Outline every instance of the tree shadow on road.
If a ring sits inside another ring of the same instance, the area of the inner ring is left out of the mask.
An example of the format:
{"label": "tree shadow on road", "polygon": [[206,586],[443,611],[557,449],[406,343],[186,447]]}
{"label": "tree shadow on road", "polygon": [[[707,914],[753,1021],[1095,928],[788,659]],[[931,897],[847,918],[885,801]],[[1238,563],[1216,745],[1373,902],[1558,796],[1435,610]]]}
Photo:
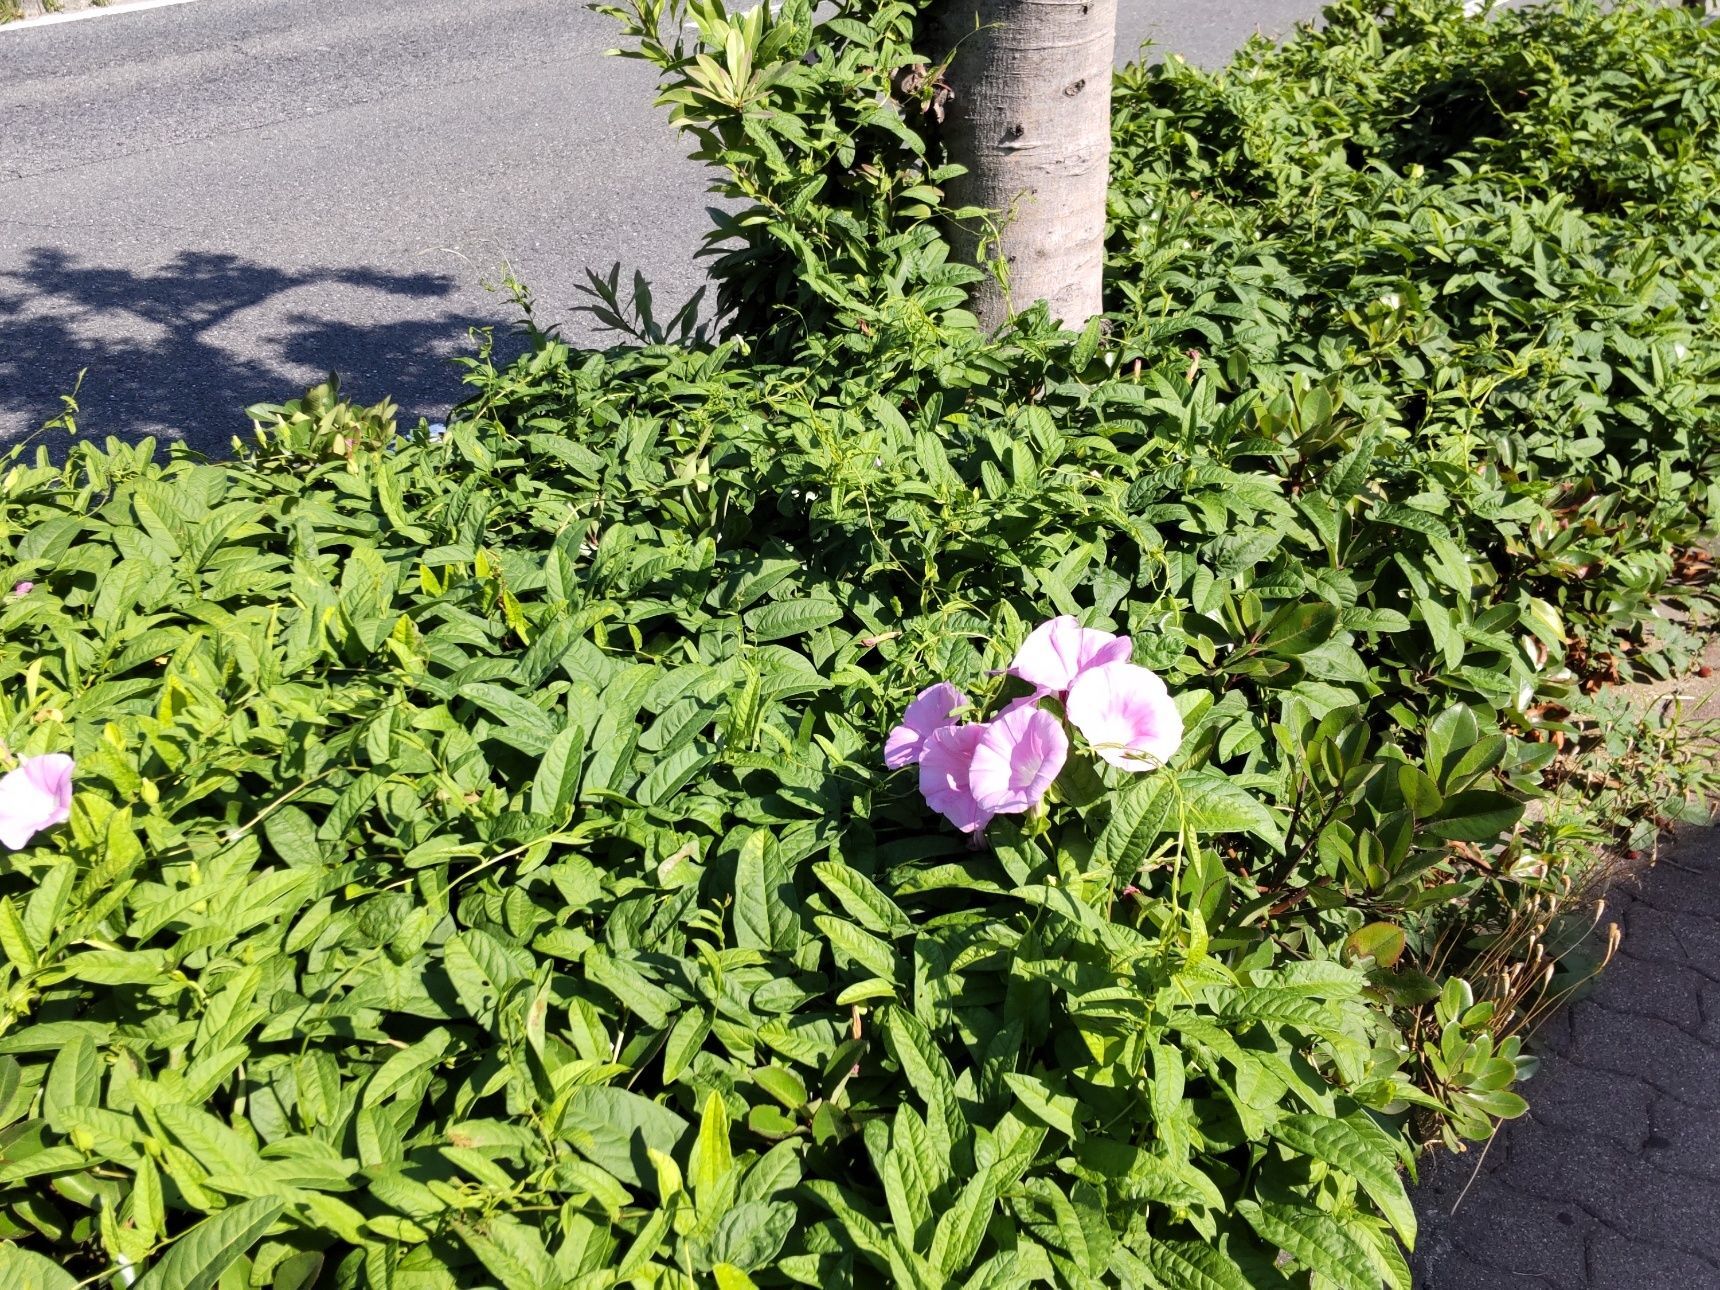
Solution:
{"label": "tree shadow on road", "polygon": [[442,414],[459,396],[459,370],[448,358],[473,348],[467,329],[494,322],[452,304],[457,281],[441,273],[396,273],[358,267],[284,269],[225,253],[184,251],[160,269],[145,272],[86,263],[60,249],[36,248],[25,253],[19,268],[0,268],[0,443],[14,441],[60,411],[62,398],[88,369],[79,396],[81,429],[97,437],[173,436],[211,455],[226,455],[232,435],[247,430],[246,405],[289,398],[331,370],[341,373],[344,390],[365,402],[392,395],[407,416]]}

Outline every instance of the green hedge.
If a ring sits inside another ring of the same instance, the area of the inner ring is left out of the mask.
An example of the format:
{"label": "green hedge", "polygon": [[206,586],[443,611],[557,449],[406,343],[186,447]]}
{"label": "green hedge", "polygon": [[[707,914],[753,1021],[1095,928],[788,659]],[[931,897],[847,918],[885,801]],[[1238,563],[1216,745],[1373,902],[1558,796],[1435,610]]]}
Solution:
{"label": "green hedge", "polygon": [[[647,42],[676,106],[743,204],[722,278],[741,310],[726,342],[577,352],[541,333],[518,363],[471,362],[472,395],[439,438],[321,390],[271,409],[231,463],[114,444],[15,463],[0,484],[1,582],[33,584],[0,607],[0,727],[11,755],[74,754],[72,816],[0,865],[0,1265],[41,1285],[427,1287],[669,1285],[1406,1286],[1414,1220],[1400,1176],[1418,1132],[1479,1137],[1521,1109],[1517,992],[1469,969],[1469,951],[1555,898],[1588,850],[1521,818],[1555,754],[1544,706],[1608,667],[1674,668],[1693,639],[1650,613],[1664,598],[1706,612],[1677,557],[1713,520],[1715,327],[1704,306],[1715,220],[1714,36],[1683,14],[1573,6],[1474,24],[1454,5],[1411,0],[1386,20],[1340,5],[1326,28],[1213,78],[1171,65],[1120,83],[1109,328],[1063,335],[1032,314],[995,340],[974,333],[936,230],[936,133],[911,103],[876,103],[912,63],[913,7],[851,5],[815,28],[805,5],[697,18],[706,48],[750,49],[774,123],[695,91],[710,68]],[[1031,627],[1058,612],[1128,635],[1175,695],[1187,733],[1170,768],[1141,777],[1073,758],[1044,813],[995,820],[977,849],[938,818],[880,747],[915,692],[949,678],[989,711],[1018,691],[1000,674]],[[1399,137],[1405,105],[1511,72],[1505,124]],[[1612,112],[1647,181],[1595,201],[1589,123]],[[864,171],[866,188],[834,189],[825,163]]]}

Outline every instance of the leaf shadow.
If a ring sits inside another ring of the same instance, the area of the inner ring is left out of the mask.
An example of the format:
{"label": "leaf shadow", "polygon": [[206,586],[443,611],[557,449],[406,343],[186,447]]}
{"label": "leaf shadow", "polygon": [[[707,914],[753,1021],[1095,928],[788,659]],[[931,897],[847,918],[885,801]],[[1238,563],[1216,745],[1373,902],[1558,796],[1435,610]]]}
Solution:
{"label": "leaf shadow", "polygon": [[244,408],[258,401],[280,401],[334,369],[353,398],[369,402],[391,395],[407,418],[444,413],[460,396],[460,371],[450,358],[475,348],[468,331],[497,321],[457,298],[457,279],[441,272],[400,273],[358,266],[282,267],[223,252],[184,250],[153,270],[110,266],[50,246],[26,250],[14,268],[0,268],[0,442],[15,441],[61,411],[62,399],[86,372],[78,395],[82,431],[135,440],[147,434],[182,439],[201,452],[224,457],[233,435],[247,430]]}

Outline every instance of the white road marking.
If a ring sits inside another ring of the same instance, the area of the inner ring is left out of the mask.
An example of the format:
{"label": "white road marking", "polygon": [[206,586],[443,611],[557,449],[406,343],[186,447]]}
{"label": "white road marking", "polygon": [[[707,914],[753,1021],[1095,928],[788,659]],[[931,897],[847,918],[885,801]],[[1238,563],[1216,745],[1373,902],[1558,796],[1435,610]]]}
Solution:
{"label": "white road marking", "polygon": [[86,19],[105,17],[189,3],[194,0],[131,0],[127,3],[119,3],[68,12],[56,13],[0,24],[0,35]]}

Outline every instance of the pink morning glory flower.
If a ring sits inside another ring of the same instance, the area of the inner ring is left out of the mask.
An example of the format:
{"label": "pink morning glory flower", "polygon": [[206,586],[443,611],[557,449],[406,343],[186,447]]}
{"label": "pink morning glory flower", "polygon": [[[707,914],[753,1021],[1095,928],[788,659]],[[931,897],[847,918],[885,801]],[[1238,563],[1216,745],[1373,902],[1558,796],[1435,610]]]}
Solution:
{"label": "pink morning glory flower", "polygon": [[69,819],[72,790],[73,758],[64,754],[47,754],[23,759],[19,767],[0,778],[0,843],[13,850],[23,849],[37,832]]}
{"label": "pink morning glory flower", "polygon": [[892,770],[920,761],[927,740],[934,732],[948,724],[951,714],[967,704],[966,696],[954,686],[946,682],[940,682],[922,691],[907,708],[902,722],[890,732],[885,745],[885,765]]}
{"label": "pink morning glory flower", "polygon": [[1064,704],[1069,719],[1103,759],[1126,771],[1146,771],[1166,764],[1181,744],[1184,725],[1163,681],[1149,669],[1125,662],[1113,662],[1083,670],[1071,685]]}
{"label": "pink morning glory flower", "polygon": [[1065,615],[1046,622],[1032,632],[1019,649],[1011,669],[1012,673],[1044,693],[1062,694],[1083,671],[1117,661],[1128,661],[1132,647],[1130,640],[1104,631],[1081,627],[1073,615]]}
{"label": "pink morning glory flower", "polygon": [[970,784],[974,800],[981,809],[993,814],[1023,813],[1038,805],[1062,768],[1067,757],[1069,742],[1061,722],[1050,713],[1034,707],[1015,707],[988,724],[971,757]]}
{"label": "pink morning glory flower", "polygon": [[920,761],[920,788],[928,804],[963,832],[977,833],[985,828],[994,813],[980,808],[970,786],[970,773],[975,751],[988,730],[984,724],[945,725],[934,732],[922,743]]}

